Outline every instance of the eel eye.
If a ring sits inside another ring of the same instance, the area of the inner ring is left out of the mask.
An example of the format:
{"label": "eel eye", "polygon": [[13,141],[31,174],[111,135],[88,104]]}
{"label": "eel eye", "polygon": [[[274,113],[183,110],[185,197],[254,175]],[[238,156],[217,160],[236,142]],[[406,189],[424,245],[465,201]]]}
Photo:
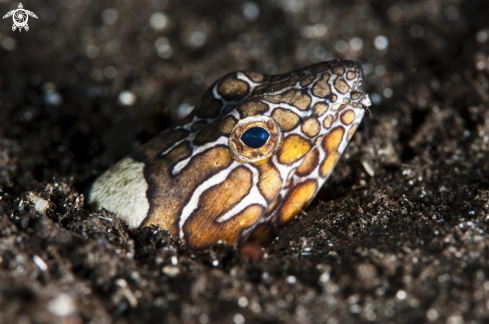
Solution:
{"label": "eel eye", "polygon": [[281,132],[273,117],[263,116],[252,116],[244,118],[238,121],[232,131],[229,137],[228,144],[233,158],[242,163],[263,163],[274,155],[280,147],[281,139]]}
{"label": "eel eye", "polygon": [[261,127],[252,127],[248,129],[242,134],[242,135],[240,139],[245,145],[253,149],[257,149],[265,145],[268,140],[270,136],[270,135],[267,130]]}

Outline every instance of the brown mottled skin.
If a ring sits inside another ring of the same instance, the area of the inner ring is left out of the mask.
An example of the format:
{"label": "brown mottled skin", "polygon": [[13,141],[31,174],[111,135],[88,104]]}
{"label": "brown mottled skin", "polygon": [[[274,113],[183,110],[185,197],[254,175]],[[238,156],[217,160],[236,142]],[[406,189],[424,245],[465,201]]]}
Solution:
{"label": "brown mottled skin", "polygon": [[[204,248],[221,241],[231,244],[239,244],[246,240],[265,242],[309,203],[329,176],[370,103],[368,95],[361,90],[363,78],[360,66],[352,61],[335,60],[317,64],[285,74],[270,76],[248,71],[230,73],[219,80],[205,93],[200,103],[183,123],[164,131],[103,174],[94,184],[90,192],[89,202],[95,208],[104,207],[118,214],[132,226],[157,225],[182,238],[189,247],[195,249]],[[242,136],[250,127],[261,127],[268,132],[269,138],[263,146],[254,149],[244,144]]]}

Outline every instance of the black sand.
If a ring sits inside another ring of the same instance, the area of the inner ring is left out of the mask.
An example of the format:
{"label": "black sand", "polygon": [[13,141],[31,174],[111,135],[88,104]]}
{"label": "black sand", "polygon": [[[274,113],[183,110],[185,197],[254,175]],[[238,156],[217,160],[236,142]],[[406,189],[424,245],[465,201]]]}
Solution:
{"label": "black sand", "polygon": [[[412,322],[481,323],[489,321],[489,59],[489,2],[485,1],[306,1],[292,0],[260,2],[258,17],[253,4],[234,1],[193,1],[155,0],[146,2],[72,1],[30,1],[23,6],[39,15],[39,19],[29,18],[30,31],[11,32],[11,18],[0,21],[0,323],[291,323]],[[334,57],[353,59],[366,65],[366,89],[374,99],[373,118],[366,117],[333,175],[314,202],[299,219],[289,225],[259,259],[249,260],[257,251],[240,252],[222,245],[194,255],[157,227],[130,231],[109,212],[91,212],[84,207],[84,190],[97,174],[169,125],[181,104],[195,105],[207,87],[226,72],[251,68],[268,73],[281,73]],[[126,89],[136,97],[134,105],[121,105],[119,98],[131,104],[132,95],[119,95]],[[0,3],[3,13],[16,8],[17,3]]]}

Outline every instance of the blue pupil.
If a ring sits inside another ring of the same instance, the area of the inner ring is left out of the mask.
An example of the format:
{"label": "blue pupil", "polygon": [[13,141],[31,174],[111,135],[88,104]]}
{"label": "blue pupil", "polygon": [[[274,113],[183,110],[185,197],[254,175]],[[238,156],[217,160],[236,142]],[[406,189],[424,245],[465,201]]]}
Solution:
{"label": "blue pupil", "polygon": [[256,149],[262,147],[267,141],[269,137],[269,133],[263,128],[259,127],[252,127],[247,130],[243,133],[241,137],[241,141],[247,146],[251,148]]}

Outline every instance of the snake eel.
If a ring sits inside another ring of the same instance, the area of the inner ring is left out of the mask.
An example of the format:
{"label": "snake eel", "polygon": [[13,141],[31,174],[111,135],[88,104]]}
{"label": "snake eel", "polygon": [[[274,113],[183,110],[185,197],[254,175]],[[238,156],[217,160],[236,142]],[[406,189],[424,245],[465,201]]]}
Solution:
{"label": "snake eel", "polygon": [[165,130],[133,153],[117,163],[95,180],[88,192],[88,202],[93,209],[105,208],[115,213],[132,228],[156,225],[181,238],[190,249],[203,249],[219,242],[236,245],[251,241],[262,243],[273,238],[281,227],[292,219],[310,202],[327,179],[370,105],[368,94],[362,91],[363,73],[359,64],[352,61],[332,60],[280,75],[267,75],[251,71],[241,71],[228,74],[216,81],[189,116],[182,123]]}

